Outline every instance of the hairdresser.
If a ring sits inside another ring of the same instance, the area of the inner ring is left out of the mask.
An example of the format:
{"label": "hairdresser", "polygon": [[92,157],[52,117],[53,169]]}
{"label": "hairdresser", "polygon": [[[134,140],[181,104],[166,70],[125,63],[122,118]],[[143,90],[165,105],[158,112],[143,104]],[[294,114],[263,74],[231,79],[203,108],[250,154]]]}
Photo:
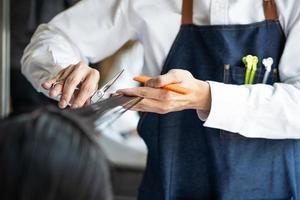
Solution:
{"label": "hairdresser", "polygon": [[[300,2],[296,0],[246,0],[240,1],[218,0],[147,0],[140,1],[127,0],[83,0],[72,8],[54,18],[50,23],[41,25],[36,32],[25,52],[22,60],[23,72],[37,90],[55,97],[62,93],[59,103],[60,108],[67,107],[77,86],[81,87],[79,93],[71,107],[77,108],[89,103],[90,98],[98,87],[99,72],[89,67],[89,63],[97,62],[114,53],[128,40],[139,40],[144,48],[144,69],[143,73],[153,77],[146,83],[146,87],[121,90],[117,92],[126,95],[145,97],[142,102],[132,109],[144,112],[139,125],[139,132],[147,144],[149,152],[146,171],[140,188],[139,199],[235,199],[297,199],[300,195],[299,181],[300,173],[299,165],[300,161],[300,126],[299,122],[300,106],[300,58],[298,49],[300,45]],[[184,95],[162,89],[166,85],[174,83],[189,89],[191,93]],[[63,83],[51,87],[57,80]]]}

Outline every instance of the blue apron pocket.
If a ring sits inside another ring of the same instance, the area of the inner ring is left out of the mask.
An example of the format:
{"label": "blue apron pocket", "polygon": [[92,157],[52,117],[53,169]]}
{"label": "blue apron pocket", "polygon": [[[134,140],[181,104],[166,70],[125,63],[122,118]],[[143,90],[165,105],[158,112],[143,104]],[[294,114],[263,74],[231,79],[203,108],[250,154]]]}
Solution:
{"label": "blue apron pocket", "polygon": [[[223,82],[229,84],[239,85],[243,85],[245,84],[246,68],[243,66],[234,65],[232,66],[224,66]],[[265,69],[261,66],[258,66],[253,82],[253,84],[262,84],[264,77],[265,73]],[[279,79],[278,72],[277,68],[275,68],[270,72],[267,84],[273,84],[273,83],[278,81]]]}
{"label": "blue apron pocket", "polygon": [[245,67],[237,66],[231,66],[229,69],[227,76],[229,76],[227,80],[228,81],[227,83],[238,85],[243,85],[245,80],[246,69]]}

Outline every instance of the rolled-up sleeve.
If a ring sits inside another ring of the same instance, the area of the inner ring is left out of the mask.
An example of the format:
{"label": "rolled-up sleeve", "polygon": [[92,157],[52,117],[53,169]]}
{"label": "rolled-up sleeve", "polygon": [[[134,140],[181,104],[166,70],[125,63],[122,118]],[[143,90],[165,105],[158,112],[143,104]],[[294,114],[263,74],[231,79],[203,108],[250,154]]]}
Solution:
{"label": "rolled-up sleeve", "polygon": [[[300,45],[300,27],[299,6],[296,6],[294,12],[290,12],[290,16],[287,16],[285,31],[287,36],[287,42],[281,60],[279,68],[282,83],[277,83],[272,86],[260,84],[248,86],[244,85],[239,86],[235,85],[231,85],[215,82],[209,82],[211,87],[212,103],[211,111],[206,120],[204,125],[208,127],[220,129],[240,134],[246,137],[253,138],[282,139],[300,139],[300,61],[299,47]],[[200,117],[204,118],[202,113],[199,112]]]}
{"label": "rolled-up sleeve", "polygon": [[39,92],[46,92],[42,89],[41,84],[56,74],[62,69],[72,64],[78,63],[81,59],[87,63],[94,63],[100,61],[115,52],[125,43],[129,40],[134,40],[136,36],[135,32],[128,20],[130,12],[127,11],[128,0],[82,0],[76,5],[55,17],[52,21],[47,24],[40,25],[32,38],[30,43],[25,50],[22,59],[22,72],[32,84]]}

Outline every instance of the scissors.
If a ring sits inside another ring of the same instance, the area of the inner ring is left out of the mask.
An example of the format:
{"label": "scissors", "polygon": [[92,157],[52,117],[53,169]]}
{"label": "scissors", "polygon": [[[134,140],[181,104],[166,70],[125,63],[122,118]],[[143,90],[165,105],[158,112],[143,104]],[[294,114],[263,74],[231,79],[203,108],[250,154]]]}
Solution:
{"label": "scissors", "polygon": [[109,81],[102,87],[94,93],[94,94],[91,98],[91,102],[94,103],[99,102],[105,95],[107,91],[119,78],[123,73],[124,71],[124,69],[123,69],[118,73]]}
{"label": "scissors", "polygon": [[[123,74],[124,70],[123,68],[120,72],[119,72],[110,80],[102,87],[95,92],[91,98],[91,104],[96,103],[103,99],[107,91],[120,77]],[[55,85],[59,84],[63,84],[64,83],[63,79],[52,84],[52,89]],[[76,89],[77,90],[79,90],[78,86]],[[59,97],[61,96],[60,94]]]}

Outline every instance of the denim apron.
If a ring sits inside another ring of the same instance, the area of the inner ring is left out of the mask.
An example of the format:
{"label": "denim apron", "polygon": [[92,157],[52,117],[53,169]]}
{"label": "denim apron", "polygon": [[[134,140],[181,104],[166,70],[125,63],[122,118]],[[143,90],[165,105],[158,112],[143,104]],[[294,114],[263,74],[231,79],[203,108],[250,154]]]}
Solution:
{"label": "denim apron", "polygon": [[[152,113],[143,113],[138,128],[140,134],[147,146],[149,151],[146,169],[139,193],[139,200],[149,200],[198,199],[202,200],[217,199],[231,200],[248,199],[298,199],[300,188],[300,143],[296,140],[275,140],[246,138],[238,134],[204,127],[202,122],[198,117],[195,110],[185,110],[163,115]],[[168,56],[162,71],[163,74],[174,68],[188,70],[199,80],[209,80],[231,84],[243,85],[246,73],[242,58],[247,54],[257,55],[260,60],[254,81],[255,85],[262,82],[265,70],[261,62],[263,58],[271,57],[275,60],[272,71],[266,83],[271,85],[275,82],[279,82],[278,69],[277,69],[285,44],[285,37],[278,20],[275,2],[272,0],[264,2],[266,21],[245,25],[229,25],[197,26],[192,23],[192,0],[183,0],[183,21],[181,28]],[[230,64],[230,68],[224,68],[224,64]]]}

